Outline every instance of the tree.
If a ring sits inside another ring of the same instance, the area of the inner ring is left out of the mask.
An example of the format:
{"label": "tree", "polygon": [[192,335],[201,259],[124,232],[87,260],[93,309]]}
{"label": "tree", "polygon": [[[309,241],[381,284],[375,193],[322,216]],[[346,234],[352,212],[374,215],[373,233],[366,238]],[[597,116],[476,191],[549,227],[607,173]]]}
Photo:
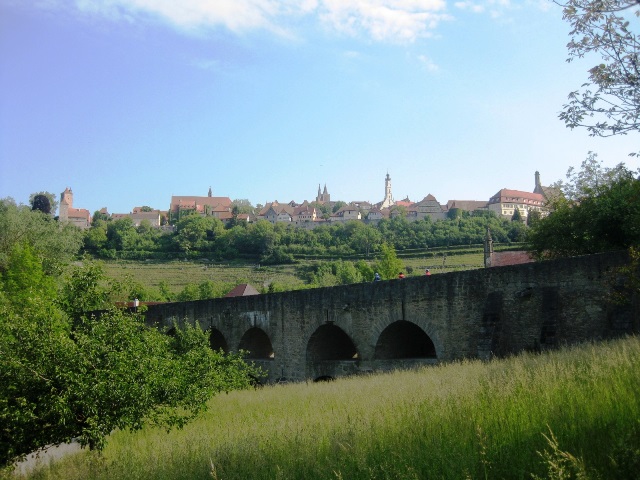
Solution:
{"label": "tree", "polygon": [[381,242],[381,235],[373,226],[357,222],[358,227],[353,230],[351,237],[351,242],[354,250],[364,252],[367,258],[369,256],[370,252]]}
{"label": "tree", "polygon": [[100,211],[95,211],[92,218],[92,225],[96,224],[98,221],[102,221],[106,222],[110,220],[110,218],[108,214],[104,212]]}
{"label": "tree", "polygon": [[594,168],[593,162],[583,162],[583,167],[580,172],[568,174],[570,181],[566,186],[567,196],[557,196],[551,203],[551,213],[532,224],[527,236],[528,248],[537,258],[551,258],[596,253],[610,250],[623,249],[640,244],[640,182],[626,167],[619,165],[613,169]]}
{"label": "tree", "polygon": [[[55,214],[58,207],[58,202],[55,195],[49,192],[43,191],[41,192],[33,193],[30,195],[29,202],[33,210],[39,210],[44,213],[51,214]],[[43,210],[42,206],[48,205],[48,211]]]}
{"label": "tree", "polygon": [[404,269],[404,265],[398,258],[395,249],[390,245],[384,243],[381,247],[379,254],[374,265],[374,270],[380,274],[383,279],[392,279],[397,277],[399,272],[400,272]]}
{"label": "tree", "polygon": [[[8,201],[0,201],[0,243],[3,253],[0,272],[0,466],[9,464],[20,457],[47,445],[65,442],[77,437],[82,444],[100,449],[113,429],[140,429],[147,423],[168,428],[182,426],[206,407],[206,400],[218,392],[249,386],[262,372],[242,361],[240,355],[215,353],[210,349],[208,335],[196,325],[176,328],[173,337],[146,325],[139,314],[114,307],[112,301],[126,282],[106,281],[99,264],[83,261],[81,266],[72,266],[65,277],[58,274],[80,245],[69,232],[81,233],[73,226],[69,231],[41,213]],[[100,316],[87,311],[101,309]]]}
{"label": "tree", "polygon": [[48,215],[23,205],[18,206],[10,199],[2,199],[0,203],[0,271],[6,268],[8,257],[16,244],[27,244],[31,246],[34,253],[42,263],[46,273],[50,274],[61,269],[63,265],[69,262],[78,251],[82,242],[83,232],[73,225],[67,224],[62,225],[55,221]]}
{"label": "tree", "polygon": [[514,212],[511,219],[512,222],[523,222],[523,218],[519,208],[515,207]]}
{"label": "tree", "polygon": [[152,207],[148,206],[144,205],[146,206],[142,206],[140,209],[141,212],[152,212],[155,210]]}
{"label": "tree", "polygon": [[38,210],[47,215],[51,214],[52,209],[51,208],[51,203],[48,197],[44,195],[36,195],[33,199],[32,206],[32,210]]}
{"label": "tree", "polygon": [[559,116],[569,128],[586,127],[592,136],[610,136],[639,130],[640,124],[640,39],[630,28],[630,21],[637,21],[640,11],[638,0],[571,0],[567,2],[555,2],[563,7],[563,18],[571,24],[570,41],[567,46],[569,55],[568,62],[594,54],[601,56],[602,62],[589,69],[589,81],[583,84],[580,90],[569,93],[569,102],[563,106],[563,111]]}
{"label": "tree", "polygon": [[240,213],[249,214],[253,213],[254,208],[251,203],[248,199],[236,199],[232,201],[232,207],[237,207],[237,212]]}
{"label": "tree", "polygon": [[124,217],[107,223],[107,233],[108,245],[112,248],[118,251],[127,250],[134,250],[137,242],[137,232],[132,219],[129,217]]}
{"label": "tree", "polygon": [[336,201],[333,205],[332,209],[332,213],[335,213],[343,207],[347,205],[346,202],[342,201]]}
{"label": "tree", "polygon": [[33,289],[26,303],[12,295],[21,284],[42,284],[44,271],[27,249],[13,249],[9,264],[14,266],[0,281],[0,423],[0,465],[5,465],[22,456],[46,445],[66,442],[76,438],[92,448],[102,448],[108,435],[115,429],[137,430],[148,424],[169,428],[182,426],[206,407],[206,401],[216,393],[232,389],[248,387],[259,371],[243,362],[239,354],[224,354],[210,350],[208,335],[196,325],[177,328],[172,336],[144,325],[143,318],[137,314],[111,307],[97,316],[83,310],[97,306],[95,298],[104,299],[109,293],[104,287],[104,280],[96,269],[89,267],[68,281],[59,299]]}
{"label": "tree", "polygon": [[598,154],[590,151],[578,170],[573,167],[569,168],[566,175],[566,181],[559,181],[551,184],[551,188],[562,193],[549,199],[549,206],[552,210],[556,202],[566,200],[572,202],[578,202],[583,198],[595,196],[618,180],[626,178],[632,178],[633,174],[622,162],[612,168],[603,167],[602,161],[598,160]]}
{"label": "tree", "polygon": [[94,254],[98,254],[106,247],[108,242],[107,233],[107,223],[105,220],[97,219],[94,215],[94,220],[91,227],[85,231],[84,238],[84,250]]}

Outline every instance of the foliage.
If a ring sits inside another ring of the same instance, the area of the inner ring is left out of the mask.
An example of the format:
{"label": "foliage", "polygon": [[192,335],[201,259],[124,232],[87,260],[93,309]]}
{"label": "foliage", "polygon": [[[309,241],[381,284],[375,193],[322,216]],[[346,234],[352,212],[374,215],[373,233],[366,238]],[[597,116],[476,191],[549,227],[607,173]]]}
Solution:
{"label": "foliage", "polygon": [[561,195],[553,196],[549,199],[551,210],[555,207],[556,203],[565,200],[575,203],[579,203],[584,198],[596,196],[607,189],[612,184],[618,181],[626,179],[633,178],[633,172],[628,169],[624,163],[620,163],[614,167],[610,168],[604,167],[601,160],[598,159],[597,153],[590,151],[578,170],[573,167],[569,168],[566,175],[566,181],[559,181],[552,184],[551,187],[552,191],[561,192]]}
{"label": "foliage", "polygon": [[45,213],[54,215],[58,207],[58,202],[55,195],[49,192],[43,191],[39,192],[30,194],[29,203],[31,206],[32,210],[39,210]]}
{"label": "foliage", "polygon": [[77,228],[68,224],[62,225],[55,221],[51,216],[23,205],[18,206],[10,199],[0,200],[0,271],[6,269],[10,253],[16,244],[27,244],[31,246],[34,253],[43,264],[46,273],[51,273],[60,270],[64,264],[68,263],[79,250],[82,240],[82,232]]}
{"label": "foliage", "polygon": [[511,219],[512,222],[523,222],[523,218],[519,208],[515,207],[517,208],[514,208],[514,212]]}
{"label": "foliage", "polygon": [[47,196],[43,195],[36,195],[33,199],[32,206],[32,210],[36,210],[40,211],[45,214],[51,214],[52,209],[51,207],[51,203]]}
{"label": "foliage", "polygon": [[528,233],[529,250],[538,258],[553,258],[594,253],[611,250],[623,249],[640,244],[640,180],[634,178],[633,173],[621,165],[611,169],[604,169],[591,158],[583,162],[581,172],[575,173],[571,169],[568,174],[569,182],[563,190],[567,192],[567,197],[559,196],[550,202],[551,214],[533,224]]}
{"label": "foliage", "polygon": [[[148,423],[168,428],[182,426],[200,412],[213,394],[235,388],[246,387],[260,372],[243,362],[239,354],[225,355],[210,350],[208,335],[197,327],[176,328],[173,337],[144,325],[143,318],[134,313],[110,306],[112,295],[127,287],[126,282],[106,281],[100,265],[86,262],[72,268],[60,279],[62,286],[56,291],[56,278],[45,270],[39,243],[31,242],[34,232],[42,232],[41,212],[26,209],[11,212],[27,224],[17,226],[10,222],[5,223],[25,233],[20,237],[5,237],[6,241],[14,239],[0,274],[0,431],[0,466],[39,448],[79,438],[81,442],[95,448],[102,448],[108,435],[115,429],[138,429]],[[86,313],[97,309],[105,309],[97,316]],[[50,224],[59,227],[56,221],[50,220]],[[47,233],[58,234],[58,228]]]}
{"label": "foliage", "polygon": [[594,54],[600,56],[602,61],[589,70],[589,81],[583,84],[581,90],[570,92],[569,103],[564,105],[560,117],[568,127],[586,127],[592,136],[609,136],[636,131],[640,128],[640,39],[630,25],[632,21],[637,28],[637,18],[640,14],[639,4],[637,0],[570,0],[559,4],[563,7],[563,17],[571,26],[571,39],[567,46],[569,55],[568,62]]}
{"label": "foliage", "polygon": [[492,212],[461,212],[452,219],[432,221],[429,217],[413,222],[401,215],[370,223],[355,220],[322,224],[311,229],[280,223],[272,224],[265,220],[249,223],[233,220],[224,224],[216,218],[194,214],[183,216],[177,224],[175,232],[162,232],[143,222],[137,229],[130,221],[102,221],[96,218],[91,228],[84,233],[84,250],[92,255],[107,259],[189,259],[206,258],[214,261],[244,259],[263,264],[276,265],[291,264],[309,256],[341,258],[362,254],[367,258],[379,251],[383,241],[393,246],[397,251],[463,245],[482,244],[488,226],[496,242],[523,242],[526,225],[499,218]]}
{"label": "foliage", "polygon": [[317,265],[310,276],[310,284],[317,287],[341,285],[359,283],[368,278],[363,276],[363,271],[367,272],[372,269],[361,266],[366,262],[361,262],[360,266],[348,261],[339,260],[330,262],[322,262]]}
{"label": "foliage", "polygon": [[374,270],[381,275],[382,279],[390,279],[397,278],[399,272],[404,271],[404,266],[401,260],[398,259],[395,249],[391,246],[387,244],[383,244],[380,249],[380,253],[376,258],[374,265]]}

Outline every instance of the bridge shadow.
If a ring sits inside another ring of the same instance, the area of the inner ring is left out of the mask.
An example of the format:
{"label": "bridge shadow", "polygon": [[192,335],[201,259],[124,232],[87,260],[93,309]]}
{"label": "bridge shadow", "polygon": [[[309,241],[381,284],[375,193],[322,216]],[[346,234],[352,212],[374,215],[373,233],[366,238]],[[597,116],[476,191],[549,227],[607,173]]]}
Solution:
{"label": "bridge shadow", "polygon": [[344,330],[330,322],[319,327],[311,336],[307,344],[306,355],[306,377],[315,379],[314,381],[331,379],[341,376],[352,375],[358,373],[359,355],[354,343]]}
{"label": "bridge shadow", "polygon": [[437,359],[435,345],[431,339],[420,327],[413,323],[405,320],[401,320],[393,323],[386,327],[380,335],[375,348],[374,360],[418,359],[422,358],[429,359]]}

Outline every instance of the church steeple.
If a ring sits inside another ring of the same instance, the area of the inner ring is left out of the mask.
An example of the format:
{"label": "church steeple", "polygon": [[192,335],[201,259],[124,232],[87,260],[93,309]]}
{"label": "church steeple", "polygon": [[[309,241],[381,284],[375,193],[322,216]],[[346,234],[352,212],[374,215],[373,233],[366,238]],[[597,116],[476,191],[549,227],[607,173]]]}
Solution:
{"label": "church steeple", "polygon": [[380,206],[380,208],[387,208],[394,204],[394,202],[391,189],[391,179],[389,173],[387,172],[385,179],[385,196]]}
{"label": "church steeple", "polygon": [[324,186],[324,190],[325,191],[321,192],[321,188],[319,183],[318,188],[318,193],[316,198],[316,202],[321,203],[330,203],[330,196],[328,192],[326,184]]}
{"label": "church steeple", "polygon": [[534,188],[533,193],[543,194],[543,189],[540,180],[540,175],[538,171],[536,171],[535,174],[535,184]]}

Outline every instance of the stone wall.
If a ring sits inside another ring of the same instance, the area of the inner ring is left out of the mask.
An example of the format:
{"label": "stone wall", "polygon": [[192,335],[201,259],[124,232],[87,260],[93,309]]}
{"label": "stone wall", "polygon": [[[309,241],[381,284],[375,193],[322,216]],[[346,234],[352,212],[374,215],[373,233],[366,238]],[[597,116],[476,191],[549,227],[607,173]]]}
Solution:
{"label": "stone wall", "polygon": [[623,287],[616,269],[627,262],[626,253],[619,252],[529,264],[415,277],[371,283],[251,296],[149,306],[147,323],[169,328],[173,323],[198,322],[202,328],[211,329],[221,345],[233,350],[241,348],[252,351],[250,356],[269,371],[269,381],[315,379],[470,358],[488,359],[528,350],[540,351],[566,344],[615,337],[640,331],[637,295],[630,304],[622,305],[611,302],[612,291]]}

